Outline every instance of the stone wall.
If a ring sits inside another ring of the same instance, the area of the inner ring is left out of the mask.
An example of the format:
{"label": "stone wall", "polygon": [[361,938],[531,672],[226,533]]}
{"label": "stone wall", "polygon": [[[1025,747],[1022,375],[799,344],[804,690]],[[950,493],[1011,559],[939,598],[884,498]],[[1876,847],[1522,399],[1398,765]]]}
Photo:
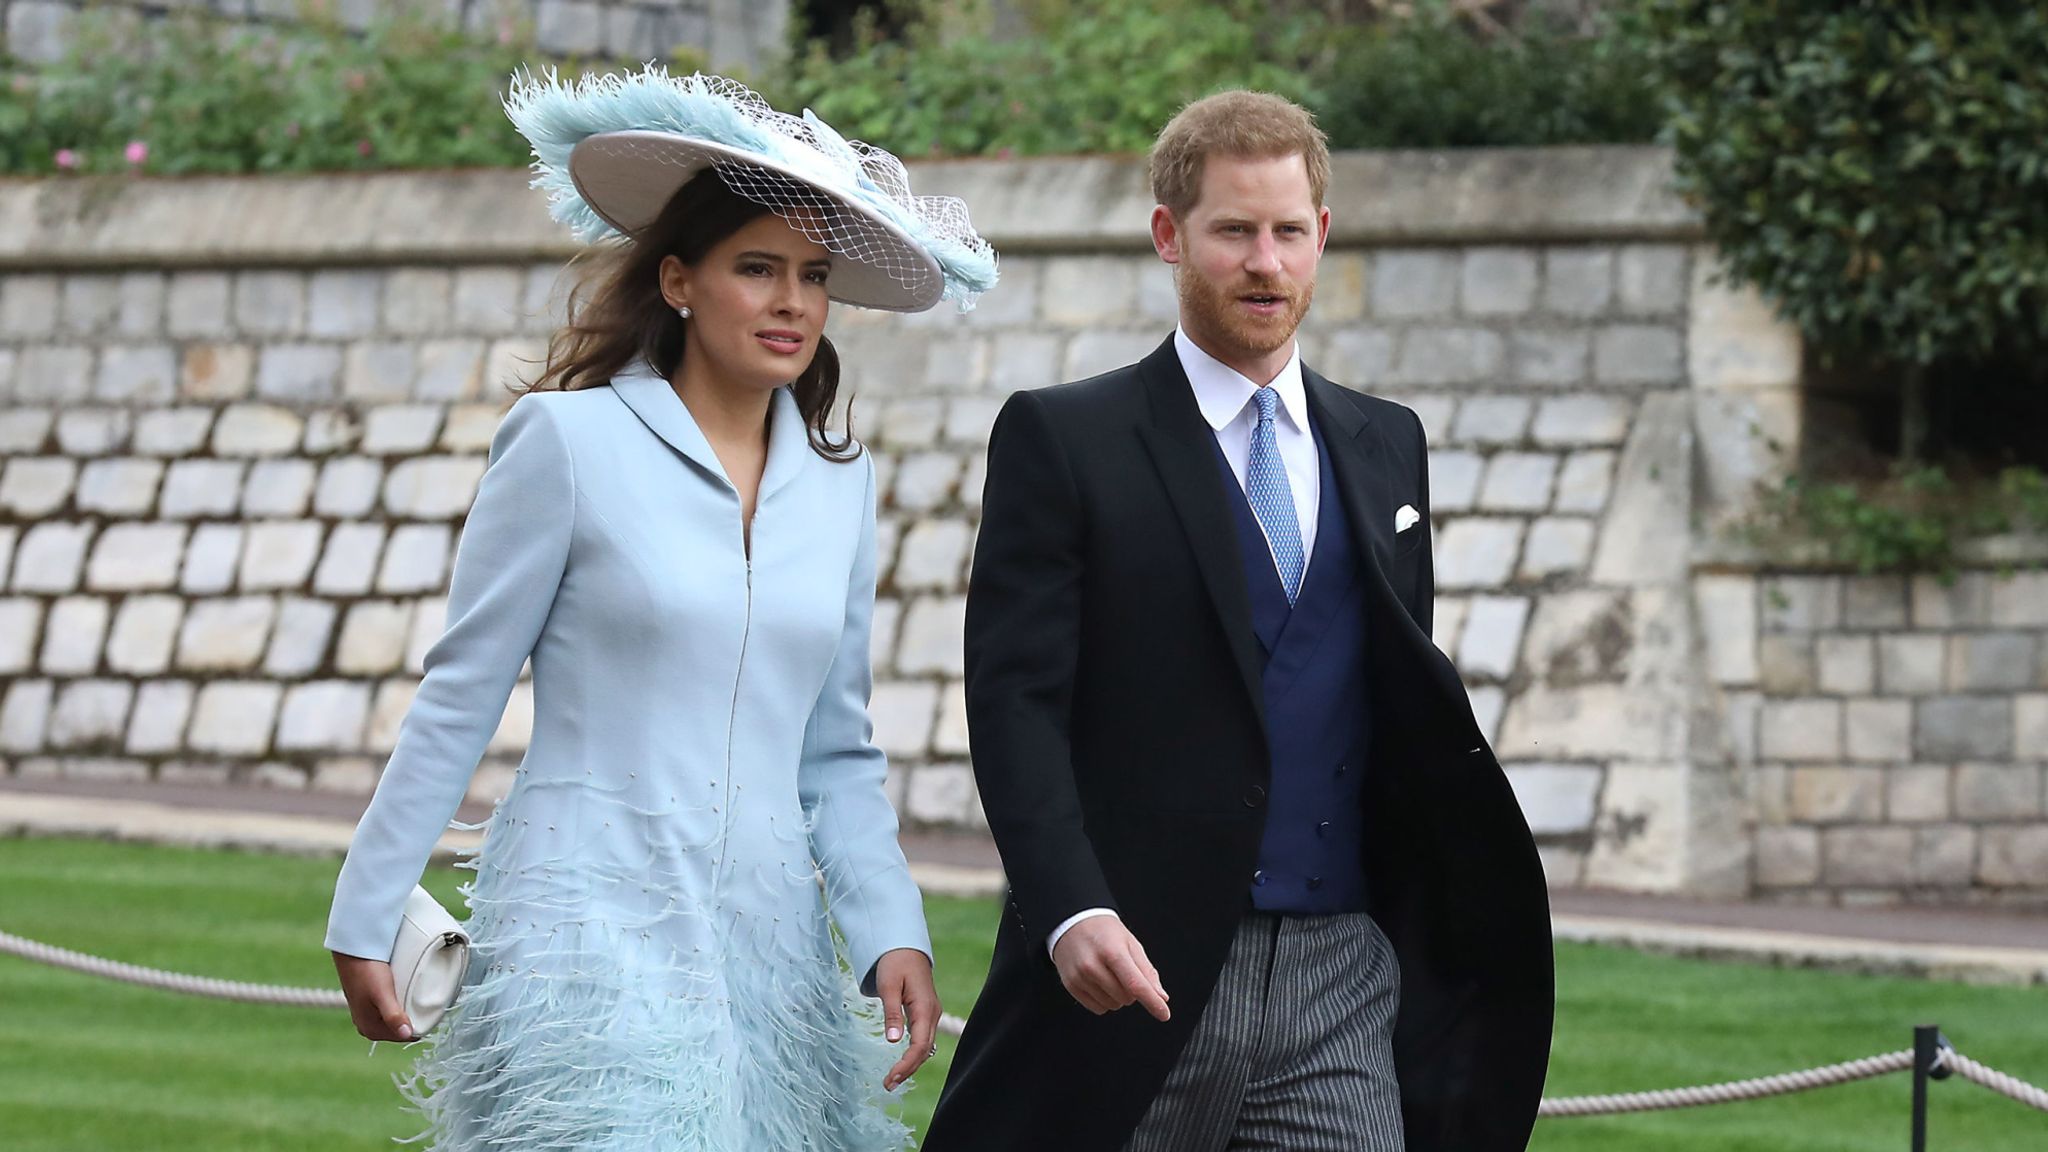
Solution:
{"label": "stone wall", "polygon": [[[1690,214],[1664,191],[1669,158],[1651,149],[1338,156],[1332,185],[1336,228],[1302,350],[1328,376],[1413,404],[1430,432],[1439,588],[1436,641],[1456,659],[1541,841],[1553,883],[1799,898],[2043,899],[2048,893],[2042,790],[2048,723],[2040,584],[1972,573],[1952,595],[1914,584],[1773,571],[1713,543],[1799,439],[1799,343],[1753,296],[1718,285]],[[569,250],[517,173],[0,187],[0,754],[9,772],[368,789],[441,623],[450,553],[511,377],[536,358],[559,302],[558,268]],[[917,165],[919,190],[961,192],[1004,253],[1002,286],[969,315],[834,312],[857,424],[884,477],[874,716],[900,806],[918,823],[978,825],[959,682],[963,595],[990,422],[1005,396],[1135,360],[1171,331],[1173,284],[1143,238],[1149,202],[1133,161],[1097,159]],[[475,785],[495,796],[526,738],[532,703],[521,686]]]}
{"label": "stone wall", "polygon": [[789,10],[787,0],[405,0],[105,0],[0,0],[0,22],[7,52],[26,61],[49,61],[61,57],[72,42],[78,13],[89,7],[130,13],[144,21],[195,11],[210,11],[233,21],[256,25],[297,20],[312,12],[328,14],[355,30],[400,12],[418,13],[492,35],[514,28],[530,30],[537,49],[548,56],[598,56],[639,61],[663,59],[682,47],[703,53],[713,67],[757,68],[784,42]]}

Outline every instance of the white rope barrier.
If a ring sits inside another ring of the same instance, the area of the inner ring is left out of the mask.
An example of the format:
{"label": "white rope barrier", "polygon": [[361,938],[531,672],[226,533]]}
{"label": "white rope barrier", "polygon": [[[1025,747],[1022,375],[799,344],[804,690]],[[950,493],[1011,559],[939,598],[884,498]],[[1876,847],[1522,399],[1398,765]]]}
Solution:
{"label": "white rope barrier", "polygon": [[1543,1099],[1538,1114],[1542,1117],[1587,1116],[1666,1110],[1764,1098],[1843,1084],[1911,1069],[1914,1057],[1911,1049],[1811,1069],[1727,1083],[1646,1092]]}
{"label": "white rope barrier", "polygon": [[[1538,1112],[1540,1117],[1571,1117],[1657,1111],[1767,1098],[1849,1083],[1912,1069],[1915,1053],[1908,1049],[1836,1064],[1741,1081],[1645,1092],[1542,1099]],[[228,1001],[298,1007],[347,1008],[340,990],[267,985],[193,976],[108,960],[0,932],[0,952],[43,964],[144,987]],[[2031,1108],[2048,1112],[2048,1091],[1970,1059],[1947,1047],[1939,1052],[1934,1065]],[[951,1013],[942,1015],[937,1029],[945,1035],[960,1036],[966,1022]]]}
{"label": "white rope barrier", "polygon": [[1986,1066],[1951,1049],[1944,1049],[1938,1053],[1934,1064],[1935,1068],[1947,1068],[1963,1078],[2024,1105],[2048,1113],[2048,1091]]}

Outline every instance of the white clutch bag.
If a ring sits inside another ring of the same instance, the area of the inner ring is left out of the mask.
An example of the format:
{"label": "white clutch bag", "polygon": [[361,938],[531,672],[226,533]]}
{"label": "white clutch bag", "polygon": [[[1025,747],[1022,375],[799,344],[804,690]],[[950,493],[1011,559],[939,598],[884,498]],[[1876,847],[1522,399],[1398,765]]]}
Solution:
{"label": "white clutch bag", "polygon": [[397,993],[416,1037],[424,1036],[435,1027],[458,995],[467,965],[470,940],[462,925],[422,887],[416,885],[406,900],[390,963]]}

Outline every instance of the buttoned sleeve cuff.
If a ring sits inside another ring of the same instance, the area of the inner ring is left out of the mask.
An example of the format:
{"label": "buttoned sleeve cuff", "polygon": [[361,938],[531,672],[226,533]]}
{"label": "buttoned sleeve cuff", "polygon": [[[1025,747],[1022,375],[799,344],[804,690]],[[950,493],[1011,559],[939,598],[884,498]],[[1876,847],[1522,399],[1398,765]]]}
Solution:
{"label": "buttoned sleeve cuff", "polygon": [[1049,957],[1055,950],[1058,943],[1065,934],[1078,923],[1096,917],[1118,915],[1114,909],[1106,908],[1090,908],[1077,913],[1060,923],[1049,936],[1047,946]]}

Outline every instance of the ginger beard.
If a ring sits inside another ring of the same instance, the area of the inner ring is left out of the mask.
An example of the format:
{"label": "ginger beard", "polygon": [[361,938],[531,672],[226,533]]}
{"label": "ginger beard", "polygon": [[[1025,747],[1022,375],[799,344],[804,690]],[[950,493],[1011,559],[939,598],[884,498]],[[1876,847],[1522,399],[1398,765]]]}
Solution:
{"label": "ginger beard", "polygon": [[[1199,269],[1197,260],[1187,258],[1173,267],[1183,323],[1215,344],[1223,359],[1254,358],[1268,355],[1289,344],[1311,306],[1315,284],[1313,272],[1304,282],[1290,286],[1283,279],[1239,276],[1226,283],[1212,279]],[[1268,298],[1279,306],[1267,312],[1253,305],[1257,298]]]}

